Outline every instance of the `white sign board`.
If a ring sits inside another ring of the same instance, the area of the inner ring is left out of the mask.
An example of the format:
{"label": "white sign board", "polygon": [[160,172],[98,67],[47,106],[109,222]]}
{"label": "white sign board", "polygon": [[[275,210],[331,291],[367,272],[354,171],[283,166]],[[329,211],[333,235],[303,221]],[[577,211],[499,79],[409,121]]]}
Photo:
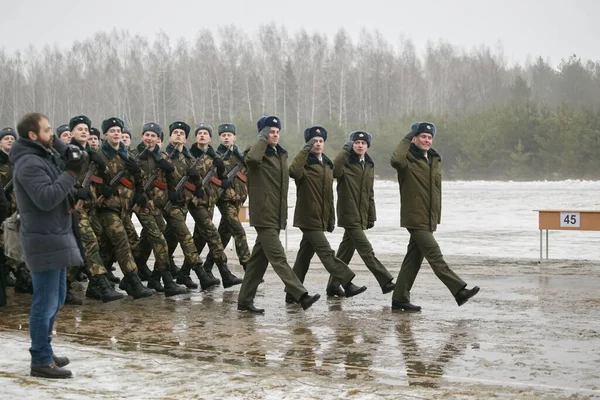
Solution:
{"label": "white sign board", "polygon": [[581,220],[580,219],[580,213],[578,212],[561,212],[560,215],[560,227],[577,228],[579,228]]}

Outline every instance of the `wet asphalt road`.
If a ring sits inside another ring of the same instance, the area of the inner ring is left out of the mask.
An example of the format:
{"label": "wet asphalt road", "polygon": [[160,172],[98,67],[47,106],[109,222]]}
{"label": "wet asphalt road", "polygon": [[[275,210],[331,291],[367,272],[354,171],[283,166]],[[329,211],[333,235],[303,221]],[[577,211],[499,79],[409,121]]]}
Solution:
{"label": "wet asphalt road", "polygon": [[[299,393],[284,390],[283,398],[333,398],[331,389],[341,397],[366,398],[565,398],[600,398],[600,263],[588,261],[553,261],[541,264],[530,260],[446,257],[451,266],[468,284],[481,286],[480,294],[459,308],[448,291],[425,264],[412,290],[412,301],[424,307],[421,313],[391,312],[391,294],[383,295],[369,272],[356,256],[351,266],[357,274],[354,283],[368,285],[367,292],[349,300],[325,297],[326,271],[314,261],[305,284],[311,293],[318,292],[324,297],[305,313],[298,305],[285,305],[283,285],[272,269],[268,270],[254,303],[266,309],[265,315],[253,315],[236,311],[237,288],[220,288],[168,298],[157,294],[151,298],[135,301],[129,299],[105,304],[87,299],[83,306],[65,306],[57,319],[55,343],[71,347],[81,345],[135,357],[157,356],[198,370],[208,365],[226,376],[243,369],[254,371],[251,376],[241,375],[239,384],[257,388],[275,379],[283,386],[307,388]],[[13,293],[11,288],[8,307],[0,309],[0,333],[5,346],[12,340],[23,343],[28,325],[29,296]],[[381,259],[396,277],[401,259],[401,255]],[[16,388],[21,381],[13,373],[0,377],[1,386]],[[189,398],[189,393],[172,392],[160,398]],[[231,393],[217,391],[200,397],[229,397]],[[267,391],[240,397],[268,397],[276,393]],[[240,266],[232,266],[234,273],[242,275]],[[77,377],[78,365],[71,363]]]}

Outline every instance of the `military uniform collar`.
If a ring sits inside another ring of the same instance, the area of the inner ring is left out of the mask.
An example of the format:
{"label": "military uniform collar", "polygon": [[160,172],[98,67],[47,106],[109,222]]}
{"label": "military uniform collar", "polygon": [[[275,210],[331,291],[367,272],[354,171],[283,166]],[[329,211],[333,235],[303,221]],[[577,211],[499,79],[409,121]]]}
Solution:
{"label": "military uniform collar", "polygon": [[[360,163],[360,157],[353,151],[355,150],[351,150],[350,153],[349,162],[353,164],[355,163],[358,164]],[[365,153],[364,157],[365,163],[365,165],[370,164],[374,167],[374,162],[370,156],[366,153]]]}
{"label": "military uniform collar", "polygon": [[180,152],[182,154],[187,158],[191,158],[191,156],[190,152],[185,145],[183,147],[181,152],[175,148],[172,143],[169,143],[166,148],[166,153],[171,154],[171,158],[177,158]]}
{"label": "military uniform collar", "polygon": [[104,141],[101,147],[102,150],[106,156],[109,160],[114,158],[119,155],[124,159],[128,159],[129,157],[128,152],[126,147],[123,143],[119,143],[119,148],[120,149],[116,150],[107,142],[109,141]]}
{"label": "military uniform collar", "polygon": [[268,145],[266,150],[265,151],[265,155],[270,156],[271,156],[279,154],[283,155],[283,154],[287,155],[287,150],[286,150],[281,146],[278,143],[274,149],[272,146]]}
{"label": "military uniform collar", "polygon": [[427,159],[432,160],[436,157],[440,159],[441,162],[441,156],[432,148],[429,149],[427,153],[427,157],[425,157],[425,155],[422,150],[417,147],[414,143],[411,143],[409,151],[416,159],[421,158],[427,160]]}
{"label": "military uniform collar", "polygon": [[215,158],[217,154],[215,152],[212,146],[208,145],[207,149],[205,150],[200,149],[196,142],[191,147],[190,151],[191,155],[197,158],[202,156],[202,155],[206,154],[213,158]]}
{"label": "military uniform collar", "polygon": [[[309,165],[321,164],[321,162],[314,153],[310,152],[308,156],[307,163]],[[328,165],[333,169],[334,165],[332,161],[323,153],[322,152],[322,157],[323,165],[327,164]]]}
{"label": "military uniform collar", "polygon": [[71,140],[69,144],[74,145],[83,150],[89,151],[92,148],[88,145],[90,144],[86,142],[85,146],[82,146],[78,141],[73,138],[71,138]]}

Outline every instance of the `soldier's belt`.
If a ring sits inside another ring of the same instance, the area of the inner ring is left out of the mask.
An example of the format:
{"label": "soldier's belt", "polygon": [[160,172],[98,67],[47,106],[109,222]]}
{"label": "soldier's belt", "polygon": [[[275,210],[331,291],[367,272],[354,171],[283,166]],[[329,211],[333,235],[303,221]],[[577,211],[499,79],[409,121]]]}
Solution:
{"label": "soldier's belt", "polygon": [[196,189],[196,185],[188,181],[186,181],[183,186],[191,191],[195,191]]}
{"label": "soldier's belt", "polygon": [[128,188],[133,190],[134,186],[133,182],[123,177],[121,177],[120,182],[122,185]]}
{"label": "soldier's belt", "polygon": [[99,176],[93,175],[92,174],[91,181],[94,183],[98,184],[102,184],[103,182],[103,178]]}
{"label": "soldier's belt", "polygon": [[237,176],[242,182],[246,183],[247,182],[247,178],[245,174],[244,174],[240,171],[237,172]]}
{"label": "soldier's belt", "polygon": [[165,190],[167,189],[167,183],[161,181],[157,179],[155,180],[154,181],[154,186],[160,189]]}

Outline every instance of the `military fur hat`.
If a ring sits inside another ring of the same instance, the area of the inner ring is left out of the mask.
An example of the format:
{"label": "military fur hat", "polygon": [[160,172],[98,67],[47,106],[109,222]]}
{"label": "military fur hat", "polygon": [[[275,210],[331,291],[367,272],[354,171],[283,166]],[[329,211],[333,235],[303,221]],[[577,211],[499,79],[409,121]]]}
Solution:
{"label": "military fur hat", "polygon": [[349,140],[353,142],[357,140],[362,140],[366,142],[368,147],[370,147],[372,136],[371,134],[365,131],[363,131],[357,130],[350,133],[349,138]]}
{"label": "military fur hat", "polygon": [[416,122],[412,124],[411,129],[411,134],[412,132],[415,136],[424,133],[428,133],[432,135],[433,136],[435,136],[436,132],[436,128],[434,124],[430,122]]}
{"label": "military fur hat", "polygon": [[105,135],[107,133],[109,129],[113,127],[117,127],[121,128],[121,131],[124,127],[124,123],[120,118],[116,117],[110,117],[112,118],[105,119],[102,123],[102,131]]}
{"label": "military fur hat", "polygon": [[88,130],[92,125],[91,121],[87,116],[83,115],[79,115],[72,118],[69,122],[68,127],[71,132],[77,125],[81,124],[85,124],[88,126]]}
{"label": "military fur hat", "polygon": [[200,130],[204,130],[208,131],[209,134],[212,139],[213,134],[213,130],[212,125],[201,122],[202,123],[197,124],[194,131],[195,136],[197,135]]}
{"label": "military fur hat", "polygon": [[94,127],[91,127],[89,130],[90,135],[94,135],[98,137],[99,140],[101,138],[101,134],[100,130]]}
{"label": "military fur hat", "polygon": [[122,129],[122,133],[129,135],[130,139],[132,136],[130,129],[128,127],[124,126]]}
{"label": "military fur hat", "polygon": [[229,132],[233,134],[234,135],[236,135],[236,128],[234,124],[232,123],[223,123],[218,126],[218,134],[221,135],[222,133]]}
{"label": "military fur hat", "polygon": [[69,131],[70,133],[70,129],[68,124],[63,124],[59,126],[58,127],[56,130],[56,134],[59,138],[60,136],[60,135],[66,131]]}
{"label": "military fur hat", "polygon": [[307,142],[311,139],[315,137],[322,137],[325,142],[327,139],[327,131],[324,127],[320,126],[312,126],[314,127],[307,128],[305,129],[304,134],[304,141]]}
{"label": "military fur hat", "polygon": [[268,126],[271,127],[275,127],[279,129],[281,129],[281,122],[279,118],[275,116],[262,116],[257,122],[258,133],[259,132],[261,132],[264,128]]}
{"label": "military fur hat", "polygon": [[186,123],[182,121],[176,121],[172,123],[171,123],[169,127],[169,134],[170,136],[175,129],[180,129],[184,130],[186,139],[187,139],[188,136],[190,131],[190,126]]}
{"label": "military fur hat", "polygon": [[142,130],[142,134],[145,132],[150,131],[156,133],[162,142],[164,138],[163,136],[163,132],[162,128],[159,124],[152,122],[148,122],[143,125]]}
{"label": "military fur hat", "polygon": [[16,139],[17,139],[17,135],[15,130],[13,129],[15,128],[7,127],[0,130],[0,139],[4,138],[6,136],[11,135]]}

